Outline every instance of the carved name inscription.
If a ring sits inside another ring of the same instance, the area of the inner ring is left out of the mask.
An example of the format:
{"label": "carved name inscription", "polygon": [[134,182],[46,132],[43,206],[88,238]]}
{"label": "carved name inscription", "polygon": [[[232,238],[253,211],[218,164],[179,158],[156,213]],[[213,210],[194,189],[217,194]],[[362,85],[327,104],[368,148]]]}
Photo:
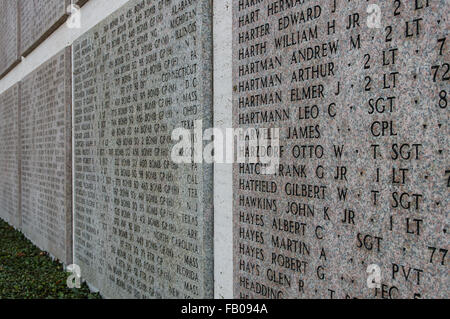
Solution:
{"label": "carved name inscription", "polygon": [[[233,2],[233,122],[236,127],[280,127],[280,163],[275,175],[262,175],[259,164],[239,164],[234,166],[234,297],[250,298],[448,298],[449,165],[448,102],[450,72],[448,0],[376,1],[377,7],[367,1],[309,0],[237,0]],[[371,285],[379,273],[380,280]]]}
{"label": "carved name inscription", "polygon": [[18,1],[14,0],[0,0],[0,30],[3,30],[0,34],[0,78],[5,75],[6,72],[16,65],[19,61],[19,55],[18,10]]}
{"label": "carved name inscription", "polygon": [[211,167],[203,164],[175,164],[171,158],[172,143],[171,134],[173,129],[179,127],[194,129],[194,120],[202,119],[204,128],[211,125],[211,44],[210,1],[175,1],[171,0],[157,1],[131,1],[88,32],[74,43],[74,86],[75,216],[75,262],[82,268],[82,276],[101,291],[106,298],[201,298],[212,297],[213,274],[212,261],[212,187]]}
{"label": "carved name inscription", "polygon": [[26,56],[67,19],[67,9],[71,2],[70,0],[19,0],[20,24],[20,54]]}
{"label": "carved name inscription", "polygon": [[71,73],[71,48],[66,48],[27,76],[21,83],[21,110],[20,114],[21,136],[21,152],[22,232],[39,247],[56,257],[66,264],[70,264],[72,260],[72,144]]}
{"label": "carved name inscription", "polygon": [[19,177],[20,171],[19,116],[19,84],[17,84],[4,92],[0,96],[0,187],[0,217],[10,224],[19,229],[21,224],[20,211],[20,181]]}

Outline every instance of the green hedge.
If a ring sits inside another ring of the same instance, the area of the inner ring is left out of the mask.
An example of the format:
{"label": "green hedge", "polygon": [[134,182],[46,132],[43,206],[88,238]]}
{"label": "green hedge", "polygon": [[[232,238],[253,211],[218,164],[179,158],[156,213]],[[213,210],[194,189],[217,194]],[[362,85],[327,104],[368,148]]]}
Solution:
{"label": "green hedge", "polygon": [[92,294],[85,283],[79,290],[75,288],[71,289],[67,287],[66,282],[70,273],[64,271],[62,265],[59,261],[51,259],[48,254],[42,251],[35,246],[18,231],[0,219],[0,298],[17,299],[87,299],[85,298],[94,299],[100,298],[99,294]]}

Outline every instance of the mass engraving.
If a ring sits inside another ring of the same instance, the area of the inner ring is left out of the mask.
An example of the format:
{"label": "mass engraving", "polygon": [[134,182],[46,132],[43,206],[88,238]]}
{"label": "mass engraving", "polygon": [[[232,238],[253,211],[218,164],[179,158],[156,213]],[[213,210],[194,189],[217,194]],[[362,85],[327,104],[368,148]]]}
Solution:
{"label": "mass engraving", "polygon": [[67,19],[67,13],[68,7],[71,3],[71,0],[19,0],[20,31],[20,55],[26,56],[41,43]]}
{"label": "mass engraving", "polygon": [[72,139],[71,50],[69,46],[63,50],[25,77],[21,82],[20,136],[21,142],[21,199],[22,232],[41,249],[46,251],[67,265],[72,263]]}
{"label": "mass engraving", "polygon": [[17,84],[0,94],[0,187],[0,217],[14,227],[19,230],[21,225],[20,210],[20,155],[19,132],[19,84]]}
{"label": "mass engraving", "polygon": [[199,163],[177,164],[170,158],[174,143],[171,137],[174,128],[184,128],[193,131],[195,120],[201,120],[204,128],[211,125],[211,74],[211,1],[190,0],[136,1],[132,0],[74,42],[74,232],[75,263],[80,266],[83,278],[108,298],[207,298],[213,296],[212,236],[212,182],[211,165]]}
{"label": "mass engraving", "polygon": [[233,126],[241,128],[280,128],[280,163],[273,175],[261,174],[263,165],[258,163],[237,163],[233,169],[233,200],[234,297],[243,298],[448,298],[449,201],[450,171],[448,152],[449,139],[448,100],[450,72],[448,0],[379,1],[299,0],[235,0],[233,6]]}

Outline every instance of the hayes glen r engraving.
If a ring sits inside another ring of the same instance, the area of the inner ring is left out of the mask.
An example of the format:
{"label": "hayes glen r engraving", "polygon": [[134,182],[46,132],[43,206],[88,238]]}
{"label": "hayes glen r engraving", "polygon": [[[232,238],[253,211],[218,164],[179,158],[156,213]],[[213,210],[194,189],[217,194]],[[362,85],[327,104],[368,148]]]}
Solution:
{"label": "hayes glen r engraving", "polygon": [[[379,1],[369,9],[369,1],[237,0],[233,2],[233,123],[235,127],[280,128],[280,165],[274,175],[263,175],[259,164],[235,164],[234,169],[234,298],[448,298],[448,257],[449,167],[448,156],[449,134],[448,119],[449,67],[449,1]],[[368,277],[377,265],[380,271],[380,281],[373,286],[367,284]]]}
{"label": "hayes glen r engraving", "polygon": [[75,263],[80,266],[83,278],[109,298],[209,298],[213,297],[212,230],[212,181],[211,164],[175,164],[170,157],[174,142],[171,138],[172,130],[178,127],[194,129],[194,120],[202,120],[205,128],[211,125],[212,108],[211,95],[211,1],[137,1],[133,0],[86,33],[73,44],[74,62],[74,160],[75,169],[74,198]]}
{"label": "hayes glen r engraving", "polygon": [[69,46],[53,57],[27,76],[21,81],[20,114],[21,168],[21,204],[22,232],[41,249],[46,251],[66,264],[71,264],[72,259],[72,112],[71,50]]}

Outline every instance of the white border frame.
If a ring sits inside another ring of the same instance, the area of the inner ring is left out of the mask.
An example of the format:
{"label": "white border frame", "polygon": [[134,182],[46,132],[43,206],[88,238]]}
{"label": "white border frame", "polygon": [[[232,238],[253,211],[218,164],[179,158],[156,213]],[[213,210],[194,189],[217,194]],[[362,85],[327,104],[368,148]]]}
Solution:
{"label": "white border frame", "polygon": [[[214,297],[217,299],[233,299],[233,219],[232,164],[214,164]],[[214,127],[222,129],[232,128],[232,5],[231,0],[213,0],[213,76],[214,86],[213,107]]]}

